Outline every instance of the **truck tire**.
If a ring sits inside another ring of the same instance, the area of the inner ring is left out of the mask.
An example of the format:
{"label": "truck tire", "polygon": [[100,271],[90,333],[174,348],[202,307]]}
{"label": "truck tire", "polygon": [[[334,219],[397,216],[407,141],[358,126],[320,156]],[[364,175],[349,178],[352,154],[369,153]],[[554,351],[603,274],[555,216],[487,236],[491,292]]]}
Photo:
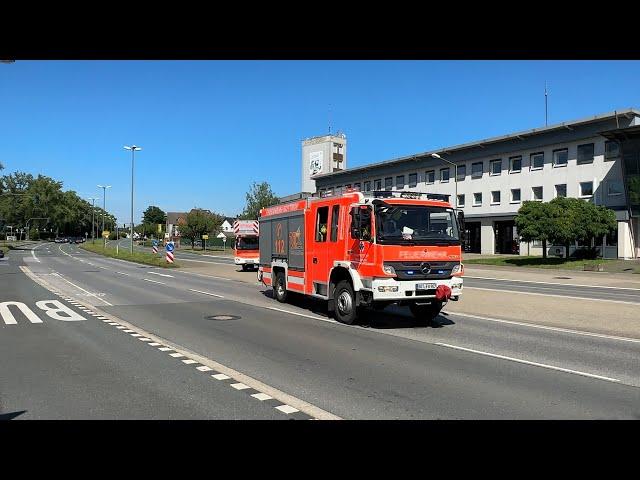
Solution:
{"label": "truck tire", "polygon": [[443,306],[443,303],[438,301],[434,301],[429,304],[418,304],[414,303],[410,304],[410,309],[415,318],[421,323],[428,324],[432,322],[439,314]]}
{"label": "truck tire", "polygon": [[337,285],[334,292],[334,301],[335,307],[334,314],[337,321],[350,325],[354,324],[357,318],[357,314],[358,310],[355,303],[355,295],[352,287],[349,281],[345,280],[341,280]]}
{"label": "truck tire", "polygon": [[274,296],[278,301],[282,303],[286,302],[287,296],[285,277],[283,272],[277,272],[275,280],[273,287]]}

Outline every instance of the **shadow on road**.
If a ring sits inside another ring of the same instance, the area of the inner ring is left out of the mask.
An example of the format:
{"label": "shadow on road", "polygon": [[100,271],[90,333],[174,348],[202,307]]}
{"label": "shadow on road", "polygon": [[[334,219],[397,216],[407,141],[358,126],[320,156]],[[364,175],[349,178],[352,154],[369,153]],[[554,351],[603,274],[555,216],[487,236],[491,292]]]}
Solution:
{"label": "shadow on road", "polygon": [[[443,312],[431,322],[427,323],[417,319],[412,315],[407,307],[401,307],[393,305],[383,310],[365,309],[359,318],[358,325],[366,328],[381,329],[422,328],[441,328],[445,326],[455,325],[455,322],[448,318],[448,314]],[[330,318],[327,308],[327,302],[322,300],[307,297],[288,291],[287,304],[303,309],[324,317]],[[270,288],[260,291],[265,297],[273,299],[273,290]]]}
{"label": "shadow on road", "polygon": [[26,410],[22,411],[19,411],[1,414],[0,415],[0,421],[3,420],[11,420],[27,412],[26,411]]}

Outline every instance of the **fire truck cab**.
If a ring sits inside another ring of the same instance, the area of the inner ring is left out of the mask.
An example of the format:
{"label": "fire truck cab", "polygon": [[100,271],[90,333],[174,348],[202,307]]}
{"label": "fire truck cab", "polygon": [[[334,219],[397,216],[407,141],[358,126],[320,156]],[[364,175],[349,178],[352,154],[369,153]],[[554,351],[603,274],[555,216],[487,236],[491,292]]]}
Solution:
{"label": "fire truck cab", "polygon": [[262,209],[259,220],[260,253],[259,280],[273,288],[274,296],[280,302],[285,302],[289,291],[327,300],[329,312],[333,312],[339,322],[353,324],[364,307],[383,308],[391,304],[407,305],[418,319],[428,322],[437,316],[447,300],[458,300],[463,290],[463,266],[461,262],[461,236],[464,231],[464,215],[460,210],[457,215],[448,201],[448,195],[407,192],[376,191],[368,194],[349,189],[344,193],[323,197],[314,197]]}

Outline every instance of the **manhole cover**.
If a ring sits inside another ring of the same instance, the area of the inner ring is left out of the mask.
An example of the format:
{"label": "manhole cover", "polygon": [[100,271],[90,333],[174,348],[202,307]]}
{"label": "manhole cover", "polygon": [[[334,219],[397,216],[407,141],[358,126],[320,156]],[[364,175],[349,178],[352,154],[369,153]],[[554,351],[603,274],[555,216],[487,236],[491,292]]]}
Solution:
{"label": "manhole cover", "polygon": [[204,318],[210,320],[223,321],[236,320],[241,318],[240,316],[234,315],[221,314],[217,315],[213,315],[207,316]]}
{"label": "manhole cover", "polygon": [[572,279],[572,277],[565,277],[560,276],[556,277],[552,277],[555,279]]}

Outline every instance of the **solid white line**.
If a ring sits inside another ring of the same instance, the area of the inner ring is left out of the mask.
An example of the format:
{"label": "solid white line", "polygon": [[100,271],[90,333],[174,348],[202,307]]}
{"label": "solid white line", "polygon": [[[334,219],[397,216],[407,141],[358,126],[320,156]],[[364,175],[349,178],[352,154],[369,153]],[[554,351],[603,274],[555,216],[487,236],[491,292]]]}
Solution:
{"label": "solid white line", "polygon": [[270,307],[268,306],[264,308],[266,308],[272,310],[286,313],[290,314],[304,317],[309,318],[316,320],[320,320],[332,323],[340,323],[335,320],[327,318],[320,317],[308,315],[300,313],[294,312],[288,310],[282,309],[275,307]]}
{"label": "solid white line", "polygon": [[165,274],[154,272],[147,272],[147,273],[161,276],[166,277],[168,277],[175,278],[171,275]]}
{"label": "solid white line", "polygon": [[582,297],[566,295],[561,295],[546,293],[528,292],[517,290],[504,290],[488,288],[474,287],[464,286],[464,290],[473,290],[494,291],[494,292],[498,290],[515,294],[521,294],[539,296],[551,297],[567,299],[574,299],[581,300],[605,302],[614,303],[636,305],[640,304],[640,300],[636,302],[632,302],[619,300],[607,299],[603,299],[587,297]]}
{"label": "solid white line", "polygon": [[203,294],[221,298],[225,298],[221,295],[216,294],[209,292],[207,292],[189,288],[188,290],[191,291]]}
{"label": "solid white line", "polygon": [[515,362],[564,372],[599,379],[617,383],[621,381],[613,378],[612,378],[589,373],[563,368],[551,365],[534,362],[495,354],[466,348],[443,343],[435,343],[435,345],[441,346],[454,349],[492,357]]}
{"label": "solid white line", "polygon": [[159,284],[166,285],[166,283],[161,282],[145,278],[142,279],[145,281]]}
{"label": "solid white line", "polygon": [[225,380],[230,378],[232,378],[224,374],[216,374],[214,375],[210,375],[214,378],[218,380]]}
{"label": "solid white line", "polygon": [[295,408],[285,404],[283,405],[282,405],[275,407],[278,410],[286,414],[294,413],[299,411],[300,410],[296,409]]}
{"label": "solid white line", "polygon": [[490,277],[474,276],[464,275],[463,278],[482,279],[503,281],[508,282],[527,283],[568,286],[597,288],[627,290],[640,291],[640,288],[622,287],[592,285],[578,284],[573,284],[550,282],[546,282],[525,280],[521,280],[498,278]]}
{"label": "solid white line", "polygon": [[450,312],[450,315],[465,317],[495,322],[541,329],[573,334],[607,339],[635,343],[640,343],[640,339],[626,337],[622,337],[596,333],[548,326],[523,322],[513,321],[480,316],[469,314],[453,312]]}
{"label": "solid white line", "polygon": [[91,296],[95,297],[95,298],[100,300],[104,303],[109,306],[113,306],[113,305],[102,298],[82,288],[66,279],[59,274],[57,273],[55,273],[51,274],[57,276],[66,282]]}
{"label": "solid white line", "polygon": [[234,383],[236,384],[231,384],[230,386],[238,390],[242,390],[250,388],[250,387],[242,383]]}
{"label": "solid white line", "polygon": [[252,394],[251,396],[261,401],[272,399],[273,397],[270,396],[264,393],[259,393],[255,394]]}

